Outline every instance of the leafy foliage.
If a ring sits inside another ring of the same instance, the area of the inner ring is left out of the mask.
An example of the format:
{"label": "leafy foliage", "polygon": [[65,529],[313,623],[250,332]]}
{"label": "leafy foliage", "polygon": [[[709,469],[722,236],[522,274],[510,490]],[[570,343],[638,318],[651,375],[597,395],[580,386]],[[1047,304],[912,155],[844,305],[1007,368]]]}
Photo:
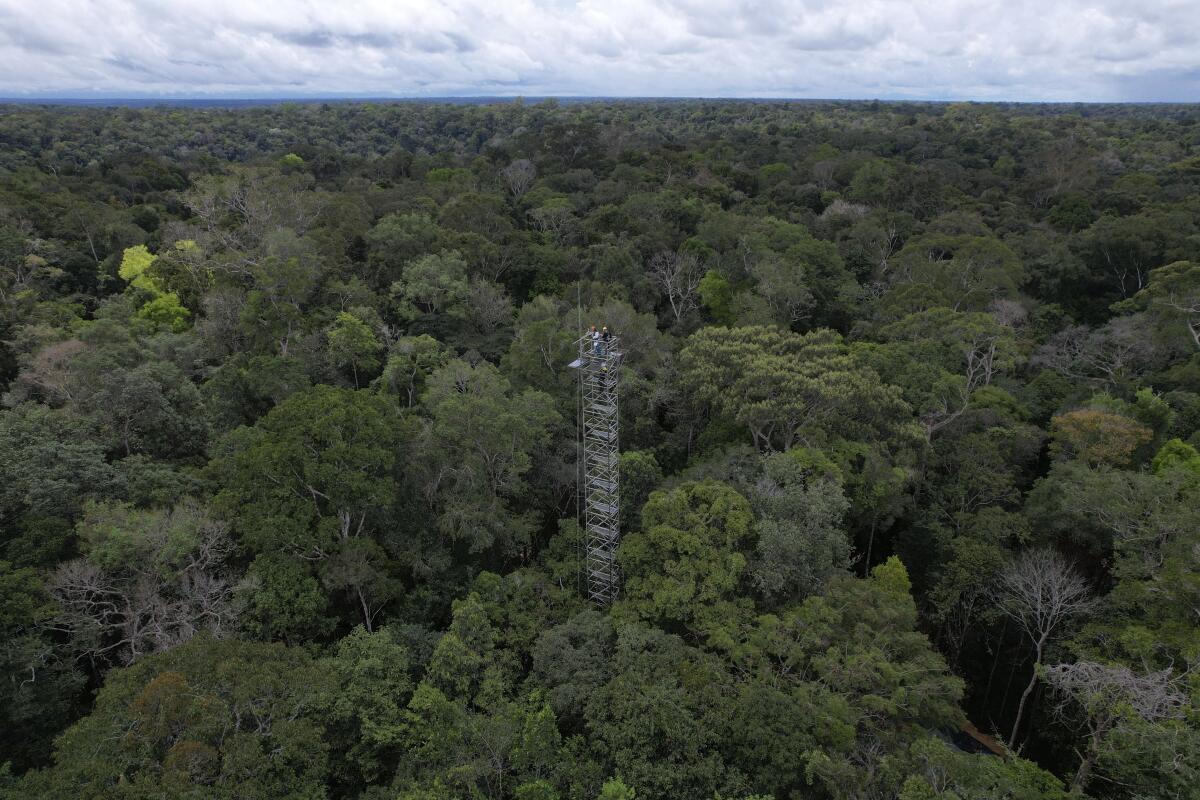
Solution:
{"label": "leafy foliage", "polygon": [[[226,109],[5,106],[0,137],[0,796],[388,798],[522,800],[949,798],[1191,798],[1200,769],[1195,681],[1200,599],[1200,362],[1197,308],[1200,220],[1195,110],[1190,107],[876,103],[547,101],[535,103],[277,104]],[[576,338],[593,323],[621,336],[622,598],[611,608],[589,608],[580,583]]]}

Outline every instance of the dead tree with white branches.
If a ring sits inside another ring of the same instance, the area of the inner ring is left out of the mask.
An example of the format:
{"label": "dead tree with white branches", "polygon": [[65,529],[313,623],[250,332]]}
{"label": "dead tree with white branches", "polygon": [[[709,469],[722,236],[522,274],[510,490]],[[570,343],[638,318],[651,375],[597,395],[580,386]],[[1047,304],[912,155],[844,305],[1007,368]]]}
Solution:
{"label": "dead tree with white branches", "polygon": [[1095,386],[1121,387],[1144,371],[1153,358],[1152,345],[1134,317],[1116,318],[1101,328],[1091,329],[1086,326],[1069,327],[1055,333],[1030,359],[1034,365],[1048,368],[1068,378],[1090,382]]}
{"label": "dead tree with white branches", "polygon": [[1009,740],[1010,747],[1015,745],[1028,700],[1036,685],[1046,646],[1050,640],[1070,619],[1087,611],[1094,603],[1085,579],[1057,553],[1048,549],[1025,551],[1001,572],[991,590],[991,597],[998,610],[1024,632],[1033,649],[1034,661],[1032,674],[1021,696]]}
{"label": "dead tree with white branches", "polygon": [[499,171],[514,199],[519,200],[528,190],[532,186],[537,174],[536,166],[529,159],[518,159]]}
{"label": "dead tree with white branches", "polygon": [[1061,718],[1070,719],[1075,706],[1081,709],[1088,736],[1087,746],[1072,782],[1071,793],[1083,794],[1100,758],[1113,749],[1113,734],[1130,731],[1138,719],[1151,723],[1184,717],[1188,697],[1182,689],[1181,676],[1168,669],[1139,675],[1125,666],[1082,661],[1072,664],[1057,664],[1044,669],[1045,679],[1059,700],[1056,712]]}
{"label": "dead tree with white branches", "polygon": [[687,313],[698,307],[698,290],[703,274],[698,257],[692,252],[663,251],[650,258],[649,266],[652,277],[668,300],[676,323]]}
{"label": "dead tree with white branches", "polygon": [[115,664],[129,664],[144,655],[168,649],[205,630],[219,637],[234,627],[236,616],[233,598],[235,586],[225,575],[226,561],[234,548],[227,523],[211,518],[201,505],[187,500],[171,510],[147,512],[103,509],[91,512],[97,529],[114,528],[113,541],[96,540],[92,546],[97,558],[83,558],[61,564],[47,584],[62,613],[54,622],[56,631],[67,634],[73,650],[102,669]]}

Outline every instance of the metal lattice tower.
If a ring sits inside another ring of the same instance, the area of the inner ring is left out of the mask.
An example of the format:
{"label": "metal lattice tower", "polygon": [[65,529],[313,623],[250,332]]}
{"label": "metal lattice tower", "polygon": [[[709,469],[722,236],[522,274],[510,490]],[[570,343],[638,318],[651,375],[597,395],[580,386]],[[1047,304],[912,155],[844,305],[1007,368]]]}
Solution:
{"label": "metal lattice tower", "polygon": [[619,592],[619,577],[615,554],[620,539],[618,392],[619,370],[622,354],[618,337],[596,340],[586,335],[579,340],[579,358],[569,366],[580,370],[581,438],[582,442],[581,491],[583,499],[587,589],[590,600],[602,605],[612,604]]}

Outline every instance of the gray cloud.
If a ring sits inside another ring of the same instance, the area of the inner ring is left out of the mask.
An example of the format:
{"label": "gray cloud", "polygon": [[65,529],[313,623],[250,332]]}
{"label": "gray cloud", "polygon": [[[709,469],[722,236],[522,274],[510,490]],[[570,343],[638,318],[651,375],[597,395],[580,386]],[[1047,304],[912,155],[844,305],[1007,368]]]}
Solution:
{"label": "gray cloud", "polygon": [[1200,100],[1200,0],[1007,0],[657,0],[443,0],[0,0],[0,95],[154,96],[359,94],[377,96],[476,94],[682,96],[914,97],[1040,100]]}

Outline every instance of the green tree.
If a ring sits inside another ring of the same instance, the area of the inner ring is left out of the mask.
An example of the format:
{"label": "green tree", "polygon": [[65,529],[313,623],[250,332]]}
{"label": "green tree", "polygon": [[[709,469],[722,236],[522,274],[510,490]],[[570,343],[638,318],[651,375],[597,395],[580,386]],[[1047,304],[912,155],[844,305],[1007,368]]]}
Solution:
{"label": "green tree", "polygon": [[341,369],[349,365],[355,389],[360,387],[360,370],[367,376],[379,368],[379,354],[384,348],[373,332],[364,321],[350,312],[340,312],[327,332],[329,357]]}
{"label": "green tree", "polygon": [[399,585],[389,572],[387,554],[374,543],[383,535],[396,493],[395,470],[399,432],[394,422],[394,405],[378,394],[319,386],[292,395],[250,429],[239,429],[231,437],[225,454],[214,460],[212,469],[222,488],[215,502],[233,516],[238,537],[253,552],[283,552],[321,567],[327,588],[348,592],[369,631],[383,606],[396,595]]}
{"label": "green tree", "polygon": [[387,286],[401,278],[405,264],[423,255],[434,252],[443,233],[427,213],[389,214],[378,221],[365,237],[368,262],[372,271],[372,284],[378,286]]}
{"label": "green tree", "polygon": [[908,411],[896,388],[884,384],[872,369],[857,364],[838,335],[826,329],[803,335],[754,326],[730,329],[704,328],[691,336],[680,354],[680,381],[684,392],[699,404],[747,428],[756,447],[785,450],[800,444],[817,446],[833,438],[911,440],[912,431]]}
{"label": "green tree", "polygon": [[101,372],[86,392],[80,394],[74,404],[79,411],[91,417],[112,448],[125,454],[146,453],[154,456],[191,455],[203,452],[208,439],[200,393],[175,365],[165,362],[148,362],[132,368]]}
{"label": "green tree", "polygon": [[405,265],[402,277],[392,285],[392,292],[400,302],[399,309],[402,314],[413,317],[423,314],[435,314],[445,310],[450,306],[464,301],[467,295],[466,265],[458,251],[448,251],[433,255],[425,255]]}
{"label": "green tree", "polygon": [[[816,300],[807,284],[803,266],[773,253],[769,253],[754,260],[748,267],[748,271],[755,282],[753,292],[762,303],[767,318],[760,321],[764,323],[773,322],[787,328],[800,326],[812,316]],[[742,313],[743,321],[756,321],[752,306]]]}
{"label": "green tree", "polygon": [[763,787],[780,796],[812,790],[813,783],[828,797],[849,798],[878,793],[884,796],[899,789],[890,765],[895,755],[927,735],[924,730],[959,724],[962,682],[951,675],[924,635],[916,631],[918,617],[907,572],[901,562],[893,556],[864,580],[844,575],[833,578],[824,596],[810,596],[802,604],[757,618],[734,653],[734,665],[741,676],[735,728],[727,734],[737,764],[752,766]]}
{"label": "green tree", "polygon": [[621,516],[621,527],[627,528],[635,524],[641,516],[642,507],[652,491],[659,486],[663,479],[662,469],[652,453],[644,451],[625,451],[620,454],[619,472],[622,499]]}
{"label": "green tree", "polygon": [[1190,261],[1178,261],[1149,271],[1148,284],[1133,299],[1134,303],[1146,309],[1166,327],[1182,327],[1189,335],[1189,339],[1195,347],[1200,348],[1200,262]]}
{"label": "green tree", "polygon": [[721,754],[724,729],[737,714],[731,698],[721,689],[726,674],[719,660],[656,628],[633,625],[620,627],[611,661],[611,678],[588,697],[588,738],[605,763],[602,775],[618,774],[627,786],[637,787],[638,798],[710,797],[722,784],[727,769]]}
{"label": "green tree", "polygon": [[53,737],[77,714],[77,695],[84,686],[85,676],[74,668],[70,654],[56,645],[49,630],[57,624],[58,609],[36,571],[28,567],[14,567],[10,562],[0,560],[0,670],[0,706],[4,723],[0,741],[6,760],[20,770],[46,763]]}
{"label": "green tree", "polygon": [[413,693],[406,712],[405,740],[407,755],[400,772],[424,785],[437,781],[466,793],[500,799],[515,791],[542,797],[557,766],[562,743],[553,711],[539,690],[524,694],[516,691],[510,652],[502,648],[498,630],[492,624],[478,595],[473,594],[455,603],[451,627],[436,643],[425,678]]}
{"label": "green tree", "polygon": [[505,375],[518,387],[529,387],[548,393],[556,399],[560,413],[570,413],[575,410],[577,374],[567,366],[577,357],[575,338],[562,319],[562,310],[557,302],[544,295],[539,295],[523,306],[518,313],[513,340],[502,360]]}
{"label": "green tree", "polygon": [[148,320],[156,326],[168,330],[179,332],[185,329],[191,312],[182,306],[178,294],[164,290],[160,281],[150,270],[156,259],[143,244],[126,249],[119,270],[120,277],[128,281],[133,288],[140,290],[148,298],[138,311],[139,316]]}
{"label": "green tree", "polygon": [[1015,368],[1019,360],[1014,335],[990,313],[957,311],[941,306],[907,315],[879,330],[884,344],[860,346],[857,352],[889,382],[902,388],[904,399],[915,409],[928,438],[957,420],[967,411],[976,392]]}
{"label": "green tree", "polygon": [[423,392],[430,375],[449,360],[450,356],[437,340],[424,334],[414,337],[402,337],[390,346],[382,375],[376,381],[380,388],[403,398],[407,407],[413,407]]}
{"label": "green tree", "polygon": [[240,311],[241,325],[250,341],[257,343],[263,350],[274,349],[280,357],[287,358],[294,342],[304,334],[310,298],[318,283],[318,266],[306,254],[285,257],[270,255],[247,268],[254,282]]}
{"label": "green tree", "polygon": [[385,627],[371,633],[360,626],[338,642],[335,653],[324,662],[338,684],[326,702],[326,727],[333,744],[333,771],[348,785],[361,788],[393,774],[400,759],[400,748],[404,736],[405,710],[413,688],[409,672],[410,666],[408,651],[395,640],[389,628]]}
{"label": "green tree", "polygon": [[198,637],[188,643],[111,674],[98,695],[93,711],[55,741],[55,766],[26,776],[16,789],[22,797],[53,798],[68,793],[84,798],[206,795],[217,798],[317,797],[323,795],[328,771],[323,728],[315,713],[319,699],[333,688],[329,673],[301,649]]}
{"label": "green tree", "polygon": [[71,527],[82,512],[86,500],[122,494],[124,489],[120,475],[106,459],[103,446],[88,436],[87,426],[82,420],[38,404],[28,403],[0,412],[0,523],[5,533],[0,536],[6,559],[20,566],[52,567],[64,553]]}
{"label": "green tree", "polygon": [[1130,465],[1135,451],[1151,441],[1153,431],[1124,416],[1095,409],[1079,409],[1055,416],[1051,422],[1054,441],[1051,452],[1067,457],[1079,458],[1092,466],[1103,464],[1121,467]]}
{"label": "green tree", "polygon": [[714,481],[686,484],[668,492],[654,491],[642,510],[642,531],[625,535],[617,554],[625,583],[621,606],[631,614],[675,632],[691,631],[719,644],[730,634],[723,626],[745,603],[736,597],[747,562],[745,552],[753,542],[753,516],[748,501],[730,487]]}
{"label": "green tree", "polygon": [[619,778],[611,778],[605,781],[597,800],[636,800],[637,795],[635,790],[629,787]]}
{"label": "green tree", "polygon": [[895,308],[899,316],[941,306],[957,311],[985,311],[996,299],[1014,299],[1025,275],[1021,262],[1005,244],[982,231],[947,232],[932,231],[910,239],[889,263],[893,273],[891,291],[880,303]]}
{"label": "green tree", "polygon": [[337,621],[330,614],[330,599],[306,563],[286,553],[264,552],[256,556],[236,590],[236,597],[241,609],[239,624],[245,632],[257,639],[267,641],[281,641],[292,644],[323,638],[333,631]]}
{"label": "green tree", "polygon": [[1196,480],[1200,482],[1200,453],[1193,447],[1176,438],[1166,442],[1154,456],[1151,466],[1154,473],[1158,475],[1174,470],[1181,470],[1185,474],[1194,476]]}
{"label": "green tree", "polygon": [[1016,756],[998,758],[990,754],[970,754],[959,752],[938,739],[928,738],[916,742],[910,747],[908,755],[912,762],[912,774],[905,779],[898,800],[989,800],[996,797],[1004,797],[1013,800],[1066,800],[1069,796],[1058,779],[1029,761]]}
{"label": "green tree", "polygon": [[586,710],[588,701],[597,688],[607,682],[612,674],[611,659],[614,634],[612,623],[608,616],[591,609],[580,612],[566,621],[542,632],[531,649],[532,674],[547,691],[549,701],[557,716],[569,732],[582,732],[587,719]]}
{"label": "green tree", "polygon": [[1103,215],[1079,236],[1077,247],[1096,280],[1117,299],[1130,298],[1146,287],[1152,270],[1174,261],[1169,255],[1175,248],[1175,240],[1186,233],[1189,224],[1160,212],[1144,212],[1129,216]]}
{"label": "green tree", "polygon": [[771,455],[764,460],[762,474],[748,496],[756,514],[757,550],[749,569],[755,585],[773,603],[793,602],[821,591],[830,577],[847,568],[850,562],[850,543],[841,525],[849,505],[843,493],[840,471],[818,451],[795,450]]}
{"label": "green tree", "polygon": [[422,403],[431,418],[422,427],[415,445],[419,480],[436,511],[438,528],[453,540],[466,542],[471,552],[478,553],[499,545],[502,552],[514,553],[529,545],[534,519],[529,507],[525,476],[534,464],[534,457],[548,444],[551,430],[560,421],[550,397],[532,389],[517,393],[495,367],[485,361],[473,367],[456,359],[432,373]]}
{"label": "green tree", "polygon": [[705,274],[698,285],[698,289],[702,305],[707,309],[713,320],[719,324],[729,325],[734,321],[735,315],[732,306],[734,296],[732,288],[728,280],[718,272],[710,269]]}

